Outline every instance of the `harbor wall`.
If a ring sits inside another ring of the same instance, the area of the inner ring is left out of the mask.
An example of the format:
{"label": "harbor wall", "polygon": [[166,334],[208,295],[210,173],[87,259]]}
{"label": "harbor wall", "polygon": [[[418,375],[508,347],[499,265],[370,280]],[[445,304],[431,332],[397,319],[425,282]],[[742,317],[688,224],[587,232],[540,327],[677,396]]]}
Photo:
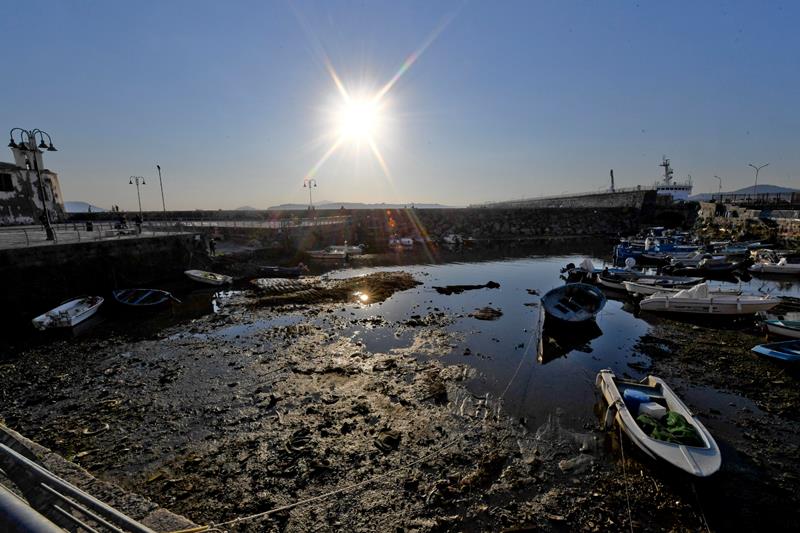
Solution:
{"label": "harbor wall", "polygon": [[488,203],[481,206],[471,206],[474,207],[499,208],[636,208],[641,209],[657,204],[657,192],[653,189],[647,189],[637,188],[632,190],[594,192],[514,200],[502,202]]}
{"label": "harbor wall", "polygon": [[[309,210],[167,212],[166,218],[173,221],[200,220],[207,226],[186,228],[225,240],[235,240],[259,248],[271,248],[289,251],[305,251],[343,242],[364,243],[377,250],[385,247],[390,237],[430,237],[437,239],[452,233],[479,240],[511,241],[516,240],[568,237],[614,236],[635,233],[644,225],[658,225],[687,228],[692,226],[697,213],[697,205],[692,203],[663,205],[649,204],[645,206],[581,207],[471,207],[467,208],[322,210],[309,214]],[[164,213],[145,213],[144,219],[157,227]],[[311,218],[321,221],[320,225],[292,225]],[[655,191],[638,191],[649,194]]]}
{"label": "harbor wall", "polygon": [[116,240],[98,241],[0,250],[0,275],[5,281],[0,301],[0,308],[14,316],[33,309],[49,308],[75,295],[105,293],[115,288],[139,286],[158,280],[178,276],[195,263],[205,258],[205,250],[197,250],[192,234],[181,234]]}

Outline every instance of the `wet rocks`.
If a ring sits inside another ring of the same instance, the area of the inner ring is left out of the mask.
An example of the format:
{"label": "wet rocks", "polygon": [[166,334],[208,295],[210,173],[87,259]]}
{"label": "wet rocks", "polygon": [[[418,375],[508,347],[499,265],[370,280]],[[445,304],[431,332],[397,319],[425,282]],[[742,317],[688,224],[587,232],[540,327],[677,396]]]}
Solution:
{"label": "wet rocks", "polygon": [[486,306],[488,307],[477,309],[472,313],[467,316],[469,316],[479,320],[488,320],[486,321],[496,320],[502,316],[503,314],[501,310]]}

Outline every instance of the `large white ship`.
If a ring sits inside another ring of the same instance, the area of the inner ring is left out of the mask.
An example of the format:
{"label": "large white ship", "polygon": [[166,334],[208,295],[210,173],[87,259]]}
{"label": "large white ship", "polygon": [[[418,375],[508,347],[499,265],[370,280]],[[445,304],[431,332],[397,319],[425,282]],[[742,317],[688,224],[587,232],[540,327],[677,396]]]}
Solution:
{"label": "large white ship", "polygon": [[691,194],[693,186],[690,175],[686,181],[681,183],[673,181],[673,172],[669,159],[663,156],[660,166],[664,168],[663,180],[655,183],[657,194],[662,195],[671,195],[674,200],[687,200]]}

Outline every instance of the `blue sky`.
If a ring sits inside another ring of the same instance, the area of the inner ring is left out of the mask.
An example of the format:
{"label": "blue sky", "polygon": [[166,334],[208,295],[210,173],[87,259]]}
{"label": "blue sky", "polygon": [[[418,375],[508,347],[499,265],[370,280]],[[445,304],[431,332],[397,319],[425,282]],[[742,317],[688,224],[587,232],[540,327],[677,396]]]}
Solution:
{"label": "blue sky", "polygon": [[[47,157],[48,166],[58,172],[66,199],[133,208],[137,199],[129,175],[155,176],[157,162],[163,167],[168,208],[230,208],[307,201],[303,180],[336,138],[330,114],[341,100],[324,64],[327,56],[350,92],[374,92],[397,72],[404,60],[440,28],[439,35],[387,94],[381,127],[374,141],[387,162],[388,177],[369,149],[346,142],[316,171],[315,199],[361,201],[467,203],[607,188],[609,168],[614,168],[618,187],[654,182],[662,154],[672,158],[677,177],[693,176],[696,193],[716,190],[718,174],[728,190],[753,184],[748,162],[771,164],[760,173],[759,182],[800,187],[800,47],[797,30],[800,8],[797,2],[672,2],[462,1],[165,2],[37,1],[20,10],[4,10],[0,28],[6,46],[4,83],[0,85],[0,126],[48,130],[60,151]],[[161,207],[156,178],[142,190],[145,209]]]}

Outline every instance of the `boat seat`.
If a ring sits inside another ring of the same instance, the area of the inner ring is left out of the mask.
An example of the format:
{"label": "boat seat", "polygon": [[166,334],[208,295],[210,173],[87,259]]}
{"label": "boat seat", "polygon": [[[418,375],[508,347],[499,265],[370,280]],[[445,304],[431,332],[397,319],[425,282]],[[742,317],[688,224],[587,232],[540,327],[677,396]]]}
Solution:
{"label": "boat seat", "polygon": [[130,303],[134,304],[138,304],[147,298],[152,294],[152,291],[146,291],[141,297]]}

